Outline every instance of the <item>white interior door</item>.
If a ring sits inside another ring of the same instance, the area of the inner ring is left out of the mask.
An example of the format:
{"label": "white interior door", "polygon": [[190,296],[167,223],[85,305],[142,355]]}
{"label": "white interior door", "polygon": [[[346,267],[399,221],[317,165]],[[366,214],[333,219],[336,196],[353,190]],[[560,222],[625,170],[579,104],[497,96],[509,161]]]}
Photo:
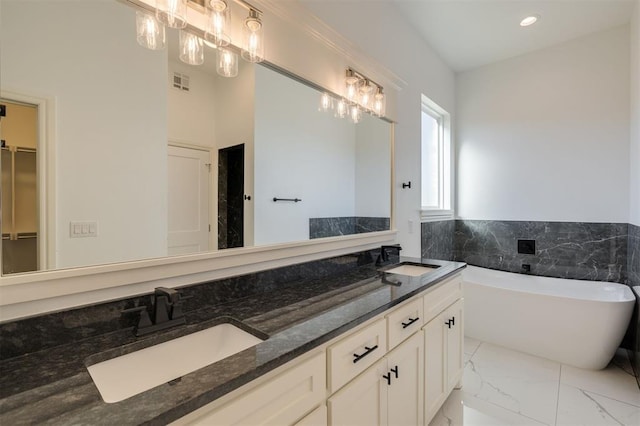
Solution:
{"label": "white interior door", "polygon": [[210,152],[201,150],[174,146],[168,146],[168,255],[175,255],[209,251],[209,215],[210,157]]}

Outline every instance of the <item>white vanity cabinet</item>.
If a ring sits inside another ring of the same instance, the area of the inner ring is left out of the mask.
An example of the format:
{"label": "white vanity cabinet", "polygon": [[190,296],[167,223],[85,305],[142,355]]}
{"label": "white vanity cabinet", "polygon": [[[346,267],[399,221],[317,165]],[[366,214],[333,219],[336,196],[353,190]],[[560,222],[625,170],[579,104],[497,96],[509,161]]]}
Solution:
{"label": "white vanity cabinet", "polygon": [[431,306],[439,306],[442,310],[434,315],[433,309],[423,330],[425,345],[424,357],[425,375],[425,424],[428,424],[451,392],[460,382],[462,378],[464,362],[464,349],[463,345],[464,335],[464,326],[463,303],[460,277],[455,277],[436,289],[424,296],[425,310],[427,305]]}
{"label": "white vanity cabinet", "polygon": [[423,357],[424,343],[421,334],[417,333],[385,356],[355,379],[350,382],[328,399],[328,413],[330,425],[370,426],[383,425],[419,425],[423,423]]}
{"label": "white vanity cabinet", "polygon": [[326,397],[326,360],[324,351],[304,361],[294,360],[282,367],[284,371],[269,379],[266,382],[244,392],[238,397],[223,405],[212,403],[203,407],[176,421],[172,425],[240,426],[263,425],[293,425],[300,421],[299,425],[318,425],[318,418],[322,419],[322,413],[320,409],[308,419],[305,416],[323,403]]}
{"label": "white vanity cabinet", "polygon": [[254,425],[325,426],[427,425],[454,387],[461,381],[463,369],[463,314],[462,281],[458,274],[386,312],[369,320],[355,329],[315,349],[315,355],[308,354],[290,362],[264,377],[180,419],[174,425]]}

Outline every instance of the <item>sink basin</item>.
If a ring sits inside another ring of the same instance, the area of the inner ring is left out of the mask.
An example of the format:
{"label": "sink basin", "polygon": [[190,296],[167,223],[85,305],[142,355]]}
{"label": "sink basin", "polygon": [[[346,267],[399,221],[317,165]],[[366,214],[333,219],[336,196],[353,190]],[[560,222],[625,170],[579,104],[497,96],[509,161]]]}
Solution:
{"label": "sink basin", "polygon": [[159,385],[163,384],[242,351],[259,343],[263,340],[228,323],[224,323],[207,329],[89,366],[88,370],[104,401],[108,403],[118,402]]}
{"label": "sink basin", "polygon": [[405,263],[391,269],[385,270],[386,273],[392,273],[401,275],[410,276],[414,277],[423,275],[437,269],[436,267],[426,266],[408,263]]}

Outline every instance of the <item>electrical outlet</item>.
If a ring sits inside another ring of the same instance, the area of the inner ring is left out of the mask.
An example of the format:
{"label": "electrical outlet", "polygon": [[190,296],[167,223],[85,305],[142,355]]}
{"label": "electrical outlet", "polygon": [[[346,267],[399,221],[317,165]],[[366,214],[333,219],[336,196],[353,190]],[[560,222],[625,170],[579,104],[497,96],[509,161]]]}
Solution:
{"label": "electrical outlet", "polygon": [[408,232],[409,234],[413,234],[414,228],[414,222],[413,220],[409,220],[408,223]]}

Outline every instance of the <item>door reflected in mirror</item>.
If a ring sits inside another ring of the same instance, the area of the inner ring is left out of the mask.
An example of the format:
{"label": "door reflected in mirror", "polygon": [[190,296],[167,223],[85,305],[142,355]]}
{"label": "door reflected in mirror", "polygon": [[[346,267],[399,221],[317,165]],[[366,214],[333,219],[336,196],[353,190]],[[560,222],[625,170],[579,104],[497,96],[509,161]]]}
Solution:
{"label": "door reflected in mirror", "polygon": [[[3,274],[80,267],[178,255],[237,247],[267,245],[390,229],[391,123],[365,114],[359,125],[317,109],[321,92],[269,67],[239,61],[238,76],[229,79],[216,73],[216,51],[205,46],[205,65],[192,67],[178,60],[178,32],[167,28],[167,49],[152,51],[137,45],[135,9],[116,1],[86,2],[64,1],[50,2],[5,1],[0,6],[0,88],[3,101],[37,106],[37,136],[32,157],[36,157],[29,202],[36,207],[33,227],[19,225],[26,215],[11,216],[5,209],[21,197],[10,192],[11,165],[24,162],[10,158],[11,149],[3,149],[2,165],[3,235]],[[0,131],[8,146],[19,146],[5,137],[7,117],[2,117]],[[28,257],[13,249],[16,244],[31,244]],[[35,235],[29,242],[20,233]]]}

